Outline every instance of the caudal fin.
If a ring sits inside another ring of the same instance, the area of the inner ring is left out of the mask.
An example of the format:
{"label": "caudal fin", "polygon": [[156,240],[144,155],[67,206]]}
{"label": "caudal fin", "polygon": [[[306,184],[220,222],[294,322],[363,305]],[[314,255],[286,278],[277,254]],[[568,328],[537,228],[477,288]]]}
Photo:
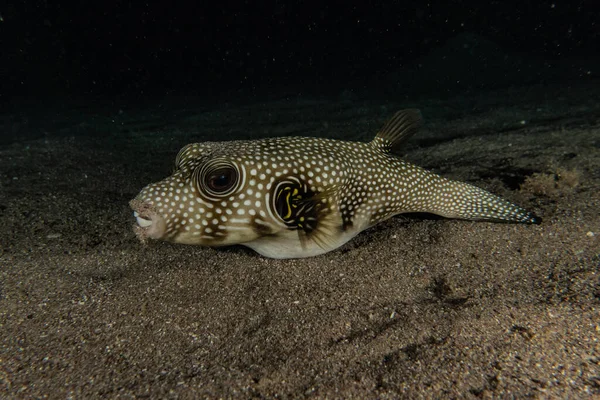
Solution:
{"label": "caudal fin", "polygon": [[501,221],[519,223],[537,224],[541,223],[541,218],[534,214],[520,207],[486,191],[477,187],[461,182],[443,179],[435,185],[435,193],[431,196],[426,207],[428,212],[434,213],[446,217],[473,220]]}

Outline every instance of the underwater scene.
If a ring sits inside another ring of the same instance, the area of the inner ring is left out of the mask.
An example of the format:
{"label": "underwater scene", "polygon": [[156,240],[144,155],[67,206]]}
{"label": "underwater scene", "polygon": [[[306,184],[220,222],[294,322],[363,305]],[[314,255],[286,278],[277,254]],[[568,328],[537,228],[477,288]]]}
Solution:
{"label": "underwater scene", "polygon": [[340,398],[590,398],[600,395],[600,8],[591,0],[572,2],[463,1],[301,2],[270,0],[262,2],[49,2],[36,0],[0,6],[0,230],[0,398]]}

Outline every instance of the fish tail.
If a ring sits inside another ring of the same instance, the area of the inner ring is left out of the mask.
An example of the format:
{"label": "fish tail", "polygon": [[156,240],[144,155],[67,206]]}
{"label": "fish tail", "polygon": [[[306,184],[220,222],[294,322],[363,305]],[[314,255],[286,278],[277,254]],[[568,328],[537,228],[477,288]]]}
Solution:
{"label": "fish tail", "polygon": [[540,224],[542,219],[535,214],[478,187],[465,183],[441,178],[433,187],[433,192],[427,201],[426,211],[446,217],[470,220],[498,221],[533,224]]}

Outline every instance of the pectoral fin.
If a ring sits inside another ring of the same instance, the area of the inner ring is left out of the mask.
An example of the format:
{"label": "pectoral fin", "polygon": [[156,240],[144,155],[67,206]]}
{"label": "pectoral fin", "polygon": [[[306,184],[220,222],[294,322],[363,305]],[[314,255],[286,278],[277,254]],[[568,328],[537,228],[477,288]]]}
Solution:
{"label": "pectoral fin", "polygon": [[290,230],[297,230],[299,240],[304,248],[308,241],[313,241],[320,247],[324,249],[335,248],[341,229],[341,220],[338,213],[334,212],[332,204],[338,190],[336,186],[331,186],[320,192],[314,192],[299,180],[290,179],[280,183],[277,187],[274,198],[274,209]]}

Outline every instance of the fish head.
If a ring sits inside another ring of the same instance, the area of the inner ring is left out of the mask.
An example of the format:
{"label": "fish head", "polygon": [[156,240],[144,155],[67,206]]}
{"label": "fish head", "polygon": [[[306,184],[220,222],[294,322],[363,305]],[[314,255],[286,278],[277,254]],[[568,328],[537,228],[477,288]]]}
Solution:
{"label": "fish head", "polygon": [[241,142],[192,143],[181,149],[176,158],[174,173],[164,180],[147,185],[130,203],[137,223],[133,226],[137,236],[143,242],[150,238],[178,243],[208,246],[220,246],[245,243],[262,236],[273,234],[287,227],[277,210],[278,206],[272,196],[278,178],[275,171],[271,170],[261,157]]}

